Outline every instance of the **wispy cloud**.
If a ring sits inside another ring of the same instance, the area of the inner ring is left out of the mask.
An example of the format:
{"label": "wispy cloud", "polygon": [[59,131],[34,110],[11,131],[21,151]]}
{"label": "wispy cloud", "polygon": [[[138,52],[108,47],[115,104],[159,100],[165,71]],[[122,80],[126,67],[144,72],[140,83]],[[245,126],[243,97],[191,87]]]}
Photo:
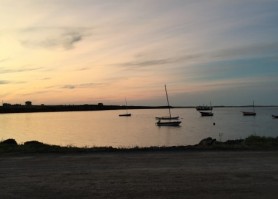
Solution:
{"label": "wispy cloud", "polygon": [[37,91],[31,92],[20,94],[23,96],[27,96],[38,95],[50,93],[58,93],[61,91],[55,90],[41,90]]}
{"label": "wispy cloud", "polygon": [[84,71],[92,69],[89,67],[84,67],[76,69],[76,71]]}
{"label": "wispy cloud", "polygon": [[263,43],[255,43],[251,45],[242,45],[237,47],[229,48],[222,49],[216,52],[212,52],[212,54],[210,54],[214,57],[221,58],[241,58],[246,57],[244,58],[256,57],[254,58],[265,56],[270,56],[277,55],[278,53],[278,40],[270,43],[267,42]]}
{"label": "wispy cloud", "polygon": [[44,77],[46,78],[42,78],[39,80],[50,80],[52,78],[48,77]]}
{"label": "wispy cloud", "polygon": [[5,62],[9,60],[9,58],[3,58],[5,59],[0,59],[0,63]]}
{"label": "wispy cloud", "polygon": [[23,84],[28,82],[25,81],[10,81],[4,80],[0,80],[0,85],[11,84]]}
{"label": "wispy cloud", "polygon": [[83,27],[76,27],[72,28],[68,27],[31,27],[33,28],[28,28],[21,31],[22,36],[21,43],[24,46],[29,47],[50,48],[62,48],[66,50],[68,50],[74,48],[77,43],[81,41],[86,37],[90,35],[91,28]]}
{"label": "wispy cloud", "polygon": [[189,55],[180,56],[165,58],[160,58],[154,59],[156,58],[148,58],[141,56],[139,58],[136,56],[134,56],[134,60],[133,61],[116,64],[116,66],[121,66],[125,68],[141,68],[154,66],[158,66],[170,64],[179,63],[195,60],[200,58],[204,55],[198,54],[187,54]]}
{"label": "wispy cloud", "polygon": [[0,74],[11,73],[19,73],[33,71],[39,70],[43,67],[29,68],[23,68],[25,67],[17,69],[16,69],[0,68]]}
{"label": "wispy cloud", "polygon": [[1,80],[0,81],[0,85],[7,84],[11,83],[9,82],[11,81]]}
{"label": "wispy cloud", "polygon": [[74,85],[66,85],[61,88],[70,89],[75,89],[77,87]]}
{"label": "wispy cloud", "polygon": [[82,84],[68,84],[61,87],[62,88],[66,89],[70,89],[85,88],[91,88],[99,86],[103,86],[105,84],[103,83],[86,83]]}

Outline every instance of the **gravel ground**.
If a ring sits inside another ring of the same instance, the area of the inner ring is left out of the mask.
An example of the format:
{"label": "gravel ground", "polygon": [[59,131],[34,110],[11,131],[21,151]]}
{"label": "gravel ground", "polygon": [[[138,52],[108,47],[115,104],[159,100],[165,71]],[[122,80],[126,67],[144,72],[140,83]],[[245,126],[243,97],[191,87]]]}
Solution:
{"label": "gravel ground", "polygon": [[246,199],[277,198],[278,192],[278,151],[202,151],[194,152],[190,151],[176,152],[171,151],[167,152],[115,152],[80,154],[40,154],[10,155],[0,156],[0,198],[114,198],[195,198],[210,198],[215,199],[219,198],[224,199],[234,198],[238,199],[242,198]]}

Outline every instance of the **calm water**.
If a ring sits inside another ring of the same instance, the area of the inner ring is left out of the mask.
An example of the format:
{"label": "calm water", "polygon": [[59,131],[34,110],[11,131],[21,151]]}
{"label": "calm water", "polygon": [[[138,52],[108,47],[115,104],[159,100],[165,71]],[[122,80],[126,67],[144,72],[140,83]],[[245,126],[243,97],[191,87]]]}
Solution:
{"label": "calm water", "polygon": [[278,114],[278,108],[256,108],[257,117],[243,117],[241,111],[251,109],[245,108],[214,108],[214,117],[200,117],[200,114],[194,109],[172,109],[173,115],[179,115],[182,119],[181,127],[157,127],[155,124],[155,116],[165,116],[169,112],[165,109],[153,110],[130,110],[132,117],[118,117],[118,114],[125,112],[120,110],[114,111],[80,112],[33,113],[23,114],[4,114],[0,115],[0,139],[15,138],[19,144],[26,141],[35,140],[50,144],[60,145],[89,146],[108,146],[119,147],[150,146],[167,146],[197,144],[200,140],[209,136],[224,141],[230,139],[235,139],[244,138],[250,135],[271,136],[278,136],[278,119],[272,119],[271,114]]}

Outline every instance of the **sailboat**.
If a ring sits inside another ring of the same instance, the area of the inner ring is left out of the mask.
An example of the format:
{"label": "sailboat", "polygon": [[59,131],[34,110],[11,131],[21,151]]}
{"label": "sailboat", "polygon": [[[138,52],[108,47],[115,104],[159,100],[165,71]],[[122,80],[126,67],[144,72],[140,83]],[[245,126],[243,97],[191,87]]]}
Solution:
{"label": "sailboat", "polygon": [[126,107],[125,105],[126,111],[127,112],[123,114],[119,114],[120,117],[124,117],[123,116],[127,117],[131,116],[131,113],[128,113],[127,104],[127,102],[125,98]]}
{"label": "sailboat", "polygon": [[[177,120],[179,119],[179,116],[172,117],[170,105],[166,86],[165,84],[165,90],[166,96],[168,107],[169,112],[169,116],[157,117],[156,118],[158,121],[156,123],[157,126],[179,126],[181,122],[181,121]],[[166,121],[160,121],[162,120],[168,120]]]}
{"label": "sailboat", "polygon": [[199,109],[199,111],[202,117],[203,116],[213,116],[213,114],[212,109],[213,109],[211,105],[211,102],[210,104],[210,108],[206,110],[211,110],[209,111],[204,110],[200,111]]}
{"label": "sailboat", "polygon": [[254,106],[254,100],[253,103],[253,111],[242,111],[244,117],[245,116],[256,116],[256,114]]}

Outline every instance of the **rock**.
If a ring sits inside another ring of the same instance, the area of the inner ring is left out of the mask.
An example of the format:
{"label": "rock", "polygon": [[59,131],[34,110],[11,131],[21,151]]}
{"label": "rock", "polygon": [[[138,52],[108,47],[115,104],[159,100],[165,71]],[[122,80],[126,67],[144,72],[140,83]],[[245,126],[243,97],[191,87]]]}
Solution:
{"label": "rock", "polygon": [[26,146],[31,146],[36,147],[41,146],[45,146],[45,144],[38,141],[28,141],[23,144]]}
{"label": "rock", "polygon": [[216,141],[216,139],[211,139],[213,138],[210,137],[206,138],[200,141],[199,144],[200,145],[204,146],[208,146],[213,145]]}
{"label": "rock", "polygon": [[15,139],[8,139],[6,140],[5,140],[1,142],[0,141],[1,146],[2,144],[5,145],[13,146],[17,146],[17,143]]}

